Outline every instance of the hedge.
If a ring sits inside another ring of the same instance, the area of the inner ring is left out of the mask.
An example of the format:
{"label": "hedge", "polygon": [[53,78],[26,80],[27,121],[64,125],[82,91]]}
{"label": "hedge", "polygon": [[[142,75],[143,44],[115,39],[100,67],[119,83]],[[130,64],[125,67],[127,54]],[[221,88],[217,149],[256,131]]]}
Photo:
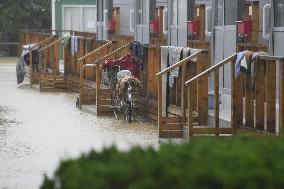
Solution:
{"label": "hedge", "polygon": [[76,159],[71,159],[62,161],[52,178],[45,176],[42,184],[41,189],[124,189],[158,189],[156,188],[166,189],[213,188],[219,189],[226,188],[234,188],[238,189],[243,188],[253,189],[266,188],[283,188],[284,184],[284,139],[279,137],[271,137],[257,138],[246,136],[237,136],[239,137],[215,138],[195,138],[184,144],[163,144],[157,151],[151,148],[143,149],[136,147],[127,152],[120,152],[114,147],[105,149],[101,152],[92,151]]}

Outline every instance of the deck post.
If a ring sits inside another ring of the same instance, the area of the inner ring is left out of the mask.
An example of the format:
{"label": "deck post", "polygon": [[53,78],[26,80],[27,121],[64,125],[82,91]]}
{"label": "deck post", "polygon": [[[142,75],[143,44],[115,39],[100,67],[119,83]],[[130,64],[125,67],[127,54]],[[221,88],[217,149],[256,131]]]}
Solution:
{"label": "deck post", "polygon": [[258,129],[264,131],[264,115],[265,117],[264,110],[264,104],[266,97],[266,91],[267,87],[265,85],[265,71],[266,61],[262,60],[258,60],[257,63],[257,71],[255,79],[255,121],[256,129]]}
{"label": "deck post", "polygon": [[266,72],[267,76],[266,77],[266,98],[267,120],[267,131],[273,133],[277,132],[276,131],[276,61],[272,60],[267,60],[266,67]]}
{"label": "deck post", "polygon": [[80,97],[79,106],[80,110],[82,108],[82,104],[83,102],[81,101],[84,101],[83,96],[84,98],[83,91],[83,80],[84,70],[84,66],[83,61],[79,61],[80,71],[80,85],[79,83],[80,94],[78,95],[80,95],[79,99]]}
{"label": "deck post", "polygon": [[185,96],[186,95],[185,90],[185,84],[186,68],[186,64],[183,64],[182,67],[182,71],[181,86],[181,109],[182,121],[183,123],[181,124],[185,125],[186,119],[186,109],[185,102],[186,104],[185,99],[186,99]]}
{"label": "deck post", "polygon": [[162,77],[158,77],[158,122],[159,138],[160,138],[162,131]]}
{"label": "deck post", "polygon": [[30,89],[32,87],[33,81],[33,71],[32,67],[33,69],[32,64],[32,48],[29,48],[29,62],[30,66],[29,64],[30,76]]}
{"label": "deck post", "polygon": [[192,130],[193,132],[193,98],[192,85],[194,84],[190,83],[189,82],[188,89],[188,129],[189,133],[188,134],[188,138],[192,137],[193,135]]}
{"label": "deck post", "polygon": [[235,60],[231,60],[231,89],[232,87],[231,94],[231,126],[233,130],[233,134],[234,134],[239,126],[239,124],[243,123],[243,120],[239,120],[244,116],[239,116],[243,114],[243,95],[241,82],[240,75],[239,78],[235,78]]}
{"label": "deck post", "polygon": [[217,71],[214,71],[214,115],[215,121],[214,119],[215,127],[215,135],[218,136],[219,136],[219,70],[215,70]]}
{"label": "deck post", "polygon": [[54,45],[53,51],[54,59],[53,65],[54,63],[55,65],[54,67],[55,71],[54,69],[54,74],[57,75],[59,74],[59,45],[61,44],[57,43]]}

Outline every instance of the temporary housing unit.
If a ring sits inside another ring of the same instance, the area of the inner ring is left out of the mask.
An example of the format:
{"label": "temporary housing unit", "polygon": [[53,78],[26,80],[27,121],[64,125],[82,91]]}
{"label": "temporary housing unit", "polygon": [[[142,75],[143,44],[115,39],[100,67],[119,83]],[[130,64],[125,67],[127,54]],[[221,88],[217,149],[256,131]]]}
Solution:
{"label": "temporary housing unit", "polygon": [[131,18],[130,15],[132,9],[133,11],[134,3],[132,0],[97,0],[98,11],[97,20],[98,24],[97,25],[97,38],[101,40],[107,40],[114,39],[111,37],[123,36],[128,37],[126,36],[133,37],[135,32],[131,30],[130,25]]}
{"label": "temporary housing unit", "polygon": [[167,10],[167,0],[159,0],[161,1],[153,0],[135,0],[134,3],[134,9],[131,10],[130,15],[131,20],[130,18],[131,24],[130,22],[131,31],[133,31],[135,35],[134,36],[134,40],[139,42],[143,44],[159,44],[159,41],[161,41],[165,39],[163,31],[163,26],[166,19],[164,12],[165,11]]}

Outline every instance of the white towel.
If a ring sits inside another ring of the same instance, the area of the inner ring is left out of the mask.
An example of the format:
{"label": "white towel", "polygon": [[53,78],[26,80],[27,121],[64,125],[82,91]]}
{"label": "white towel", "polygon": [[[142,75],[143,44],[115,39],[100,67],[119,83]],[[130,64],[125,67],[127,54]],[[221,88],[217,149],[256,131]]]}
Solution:
{"label": "white towel", "polygon": [[71,39],[71,54],[73,55],[77,54],[78,50],[78,36],[72,36]]}
{"label": "white towel", "polygon": [[[191,49],[190,51],[190,55],[192,55],[198,52],[199,51],[201,50],[199,49]],[[197,57],[196,57],[193,59],[191,60],[195,62],[197,61]]]}
{"label": "white towel", "polygon": [[185,47],[187,48],[183,48],[183,59],[184,59],[190,55],[191,49],[192,48]]}
{"label": "white towel", "polygon": [[[175,47],[177,48],[172,48],[172,52],[171,56],[172,60],[170,63],[170,67],[171,66],[179,62],[180,60],[180,56],[183,49],[182,47]],[[176,68],[170,72],[169,81],[169,86],[172,87],[173,87],[174,83],[174,79],[178,77],[179,73],[179,67]]]}

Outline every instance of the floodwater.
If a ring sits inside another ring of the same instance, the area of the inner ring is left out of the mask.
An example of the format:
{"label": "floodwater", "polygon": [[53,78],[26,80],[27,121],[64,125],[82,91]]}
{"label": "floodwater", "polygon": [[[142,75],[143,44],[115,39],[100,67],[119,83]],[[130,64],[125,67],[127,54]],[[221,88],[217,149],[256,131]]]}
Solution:
{"label": "floodwater", "polygon": [[0,62],[0,189],[21,188],[29,189],[38,188],[42,182],[43,174],[47,173],[49,175],[53,174],[61,159],[72,157],[77,157],[82,153],[95,149],[99,151],[103,148],[115,144],[120,150],[126,150],[133,146],[139,145],[143,147],[150,146],[158,147],[157,127],[145,122],[135,122],[131,124],[127,124],[123,120],[111,117],[100,118],[95,116],[91,107],[87,110],[80,110],[75,107],[75,100],[78,94],[70,93],[41,93],[35,88],[30,89],[27,83],[20,85],[16,84],[15,64],[16,60],[12,59],[3,61],[3,58]]}

